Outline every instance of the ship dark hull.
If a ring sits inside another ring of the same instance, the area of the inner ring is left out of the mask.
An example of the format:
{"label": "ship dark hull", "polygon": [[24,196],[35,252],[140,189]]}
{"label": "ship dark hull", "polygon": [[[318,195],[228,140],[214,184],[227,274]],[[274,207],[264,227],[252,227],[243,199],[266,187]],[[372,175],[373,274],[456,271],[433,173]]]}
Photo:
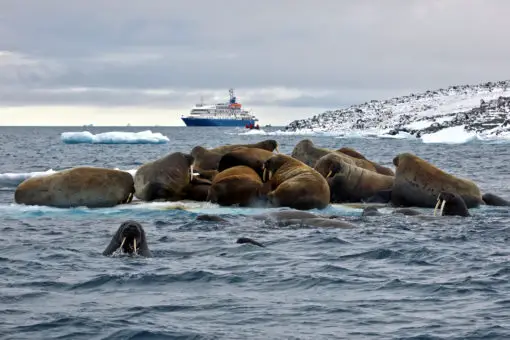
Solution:
{"label": "ship dark hull", "polygon": [[212,126],[235,127],[246,127],[246,125],[256,125],[255,120],[251,119],[242,120],[226,119],[219,119],[197,118],[181,118],[186,125],[187,126]]}

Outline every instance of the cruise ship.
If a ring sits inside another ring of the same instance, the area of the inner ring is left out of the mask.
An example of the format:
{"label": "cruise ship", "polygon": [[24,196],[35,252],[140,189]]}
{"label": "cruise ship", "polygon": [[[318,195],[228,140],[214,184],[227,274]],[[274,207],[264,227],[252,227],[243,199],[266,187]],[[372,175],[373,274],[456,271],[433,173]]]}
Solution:
{"label": "cruise ship", "polygon": [[258,119],[250,112],[242,108],[241,104],[236,102],[236,98],[234,94],[234,89],[229,89],[230,99],[228,103],[208,104],[196,104],[190,111],[189,115],[180,117],[187,126],[217,126],[240,127],[254,128],[257,124]]}

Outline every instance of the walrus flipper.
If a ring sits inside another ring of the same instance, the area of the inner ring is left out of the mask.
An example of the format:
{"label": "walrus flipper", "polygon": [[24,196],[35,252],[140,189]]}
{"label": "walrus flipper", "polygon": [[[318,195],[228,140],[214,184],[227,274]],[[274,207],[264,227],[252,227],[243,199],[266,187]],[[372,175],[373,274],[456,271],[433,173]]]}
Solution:
{"label": "walrus flipper", "polygon": [[115,234],[112,238],[109,244],[105,250],[103,251],[103,255],[108,256],[113,254],[121,245],[121,241],[122,237],[121,236],[122,230],[119,228]]}

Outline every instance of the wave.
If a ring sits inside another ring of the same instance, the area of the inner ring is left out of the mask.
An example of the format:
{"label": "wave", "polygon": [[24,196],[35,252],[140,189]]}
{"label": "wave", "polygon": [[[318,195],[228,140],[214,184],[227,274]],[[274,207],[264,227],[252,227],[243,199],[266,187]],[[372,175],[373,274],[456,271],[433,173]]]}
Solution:
{"label": "wave", "polygon": [[[134,200],[129,204],[118,205],[110,208],[89,208],[85,207],[65,208],[50,207],[46,206],[25,205],[13,203],[9,204],[0,204],[0,214],[5,217],[22,218],[38,218],[42,216],[62,216],[79,218],[80,219],[87,215],[97,216],[154,215],[158,215],[166,216],[171,212],[175,214],[196,215],[201,214],[238,216],[265,215],[271,212],[286,210],[294,210],[286,207],[274,208],[226,207],[210,202],[203,202],[187,200],[171,202],[146,202],[138,200]],[[351,207],[347,205],[336,204],[332,204],[322,210],[316,209],[310,210],[311,213],[334,216],[357,217],[361,215],[362,209]]]}
{"label": "wave", "polygon": [[160,133],[154,133],[150,130],[146,130],[139,132],[129,132],[115,131],[100,133],[95,135],[88,131],[76,132],[63,132],[61,135],[62,142],[66,144],[78,144],[82,143],[89,144],[166,144],[170,139]]}
{"label": "wave", "polygon": [[[49,170],[38,172],[32,172],[10,173],[4,173],[0,174],[0,188],[9,188],[16,187],[25,180],[33,177],[37,177],[50,175],[55,173],[59,171],[51,169],[47,169]],[[136,173],[137,169],[132,169],[124,170],[117,168],[113,169],[118,170],[124,171],[130,173],[134,177]],[[60,169],[63,170],[65,169]]]}

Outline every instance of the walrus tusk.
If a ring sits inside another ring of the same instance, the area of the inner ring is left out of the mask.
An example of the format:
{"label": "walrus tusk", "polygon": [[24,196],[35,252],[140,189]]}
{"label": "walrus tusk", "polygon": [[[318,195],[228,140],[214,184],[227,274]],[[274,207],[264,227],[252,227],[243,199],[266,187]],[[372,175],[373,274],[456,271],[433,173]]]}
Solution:
{"label": "walrus tusk", "polygon": [[119,248],[122,250],[122,248],[125,242],[126,238],[127,237],[124,237],[121,244]]}
{"label": "walrus tusk", "polygon": [[443,200],[441,205],[440,212],[440,216],[443,216],[443,212],[446,202],[446,200]]}
{"label": "walrus tusk", "polygon": [[329,171],[328,175],[327,173],[326,179],[327,179],[331,176],[332,172],[333,171]]}
{"label": "walrus tusk", "polygon": [[262,181],[265,182],[266,180],[267,169],[264,167],[263,168],[263,172]]}
{"label": "walrus tusk", "polygon": [[133,198],[133,192],[130,192],[126,200],[125,199],[125,204],[127,204],[131,203],[131,202]]}
{"label": "walrus tusk", "polygon": [[270,169],[268,172],[268,181],[270,181],[272,177],[272,172]]}
{"label": "walrus tusk", "polygon": [[133,242],[133,247],[135,255],[137,252],[137,246],[136,237]]}
{"label": "walrus tusk", "polygon": [[436,216],[436,213],[437,209],[439,206],[441,202],[442,201],[438,198],[437,202],[434,208],[434,214],[432,215]]}
{"label": "walrus tusk", "polygon": [[279,153],[279,149],[277,145],[275,149],[276,153]]}
{"label": "walrus tusk", "polygon": [[190,181],[192,181],[194,177],[194,170],[193,165],[190,165]]}

